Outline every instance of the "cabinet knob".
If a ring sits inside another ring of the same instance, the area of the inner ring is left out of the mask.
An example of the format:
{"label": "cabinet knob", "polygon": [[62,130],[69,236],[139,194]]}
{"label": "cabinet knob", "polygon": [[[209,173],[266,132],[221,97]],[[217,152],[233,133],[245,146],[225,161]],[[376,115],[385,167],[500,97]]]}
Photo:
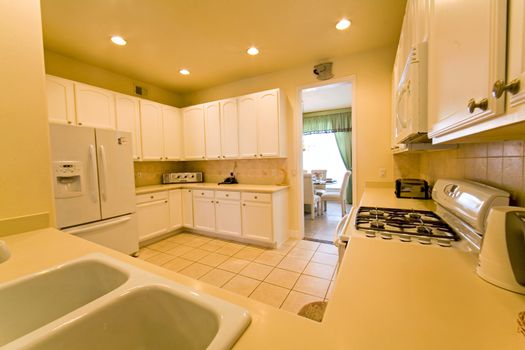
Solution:
{"label": "cabinet knob", "polygon": [[205,156],[200,157],[203,159],[205,159]]}
{"label": "cabinet knob", "polygon": [[153,199],[154,197],[155,196],[150,196],[150,199]]}
{"label": "cabinet knob", "polygon": [[222,158],[227,158],[224,156],[222,156]]}
{"label": "cabinet knob", "polygon": [[212,201],[211,199],[211,203],[214,203],[213,199]]}
{"label": "cabinet knob", "polygon": [[254,199],[258,199],[258,196],[254,196]]}
{"label": "cabinet knob", "polygon": [[258,155],[261,157],[263,157],[263,154]]}
{"label": "cabinet knob", "polygon": [[164,157],[160,157],[160,160],[164,159],[162,158]]}
{"label": "cabinet knob", "polygon": [[82,122],[78,122],[78,125],[83,125]]}
{"label": "cabinet knob", "polygon": [[220,156],[216,157],[219,159],[222,157]]}
{"label": "cabinet knob", "polygon": [[227,197],[229,197],[229,194],[224,195]]}
{"label": "cabinet knob", "polygon": [[72,122],[71,121],[67,121],[68,124],[72,124]]}
{"label": "cabinet knob", "polygon": [[468,111],[471,113],[473,113],[477,107],[483,111],[487,110],[488,106],[488,99],[485,98],[477,102],[473,99],[470,99],[467,106],[468,106]]}
{"label": "cabinet knob", "polygon": [[257,154],[254,154],[254,157],[257,157]]}
{"label": "cabinet knob", "polygon": [[165,202],[164,200],[164,203],[168,203],[167,199]]}
{"label": "cabinet knob", "polygon": [[243,206],[246,206],[245,202],[244,204],[243,202]]}
{"label": "cabinet knob", "polygon": [[517,94],[520,90],[520,80],[518,79],[513,79],[509,84],[505,84],[505,82],[501,80],[498,80],[494,83],[492,91],[492,95],[496,98],[500,98],[504,93],[506,91],[510,92],[513,95]]}

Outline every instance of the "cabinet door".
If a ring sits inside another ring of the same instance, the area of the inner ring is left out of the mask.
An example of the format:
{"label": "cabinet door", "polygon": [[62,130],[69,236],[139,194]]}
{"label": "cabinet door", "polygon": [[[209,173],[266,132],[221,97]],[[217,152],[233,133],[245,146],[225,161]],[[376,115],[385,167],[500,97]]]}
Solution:
{"label": "cabinet door", "polygon": [[[467,0],[461,1],[433,0],[431,14],[429,51],[429,112],[431,129],[429,136],[438,138],[450,133],[466,129],[502,113],[504,109],[504,101],[493,98],[491,93],[494,82],[503,79],[505,74],[506,0]],[[486,101],[486,106],[469,111],[469,100],[478,104]]]}
{"label": "cabinet door", "polygon": [[74,82],[68,80],[48,75],[46,77],[46,92],[47,98],[48,118],[50,122],[64,124],[75,124],[74,86]]}
{"label": "cabinet door", "polygon": [[515,0],[510,1],[509,16],[509,25],[508,66],[507,84],[508,84],[517,79],[520,83],[520,90],[514,94],[510,93],[507,94],[508,108],[512,111],[517,107],[522,106],[525,102],[525,23],[525,0]]}
{"label": "cabinet door", "polygon": [[194,225],[193,214],[193,194],[191,189],[182,189],[182,225],[186,227],[193,227]]}
{"label": "cabinet door", "polygon": [[271,90],[259,94],[257,104],[257,129],[258,133],[257,137],[258,143],[258,153],[260,157],[274,157],[279,156],[279,94],[278,90]]}
{"label": "cabinet door", "polygon": [[239,125],[238,120],[237,99],[230,99],[226,100],[220,101],[220,112],[221,148],[222,158],[229,159],[239,157]]}
{"label": "cabinet door", "polygon": [[239,125],[239,156],[245,158],[258,158],[257,139],[257,97],[256,93],[251,95],[243,96],[238,99]]}
{"label": "cabinet door", "polygon": [[142,241],[153,238],[166,232],[169,225],[169,211],[168,200],[163,199],[150,202],[137,204],[137,217],[139,237],[139,241]]}
{"label": "cabinet door", "polygon": [[194,208],[194,226],[196,229],[200,229],[208,231],[215,231],[215,207],[213,198],[195,198],[195,196],[193,200]]}
{"label": "cabinet door", "polygon": [[172,230],[176,229],[182,226],[182,189],[177,189],[175,190],[169,190],[169,216],[170,220],[169,229]]}
{"label": "cabinet door", "polygon": [[182,157],[182,120],[180,110],[174,107],[163,106],[162,110],[163,120],[163,129],[164,151],[164,158],[167,160],[180,160]]}
{"label": "cabinet door", "polygon": [[272,241],[273,237],[272,230],[272,208],[270,203],[243,202],[242,207],[242,233],[243,237],[266,241]]}
{"label": "cabinet door", "polygon": [[219,102],[212,102],[204,105],[205,125],[205,133],[206,159],[221,159],[221,136],[220,113],[220,107]]}
{"label": "cabinet door", "polygon": [[77,123],[81,125],[99,128],[116,129],[115,108],[115,95],[113,92],[103,89],[79,83],[74,83],[75,89]]}
{"label": "cabinet door", "polygon": [[241,205],[240,201],[222,200],[216,200],[215,210],[216,218],[216,231],[219,233],[235,236],[240,236],[242,228],[241,225]]}
{"label": "cabinet door", "polygon": [[140,116],[139,99],[134,97],[120,94],[116,94],[116,108],[117,130],[121,131],[132,132],[132,142],[133,156],[135,160],[140,160],[141,158]]}
{"label": "cabinet door", "polygon": [[184,150],[184,159],[205,159],[204,113],[203,105],[199,105],[183,109],[183,128]]}
{"label": "cabinet door", "polygon": [[141,125],[142,147],[142,155],[144,160],[163,160],[163,142],[162,107],[160,104],[153,102],[144,100],[140,100]]}

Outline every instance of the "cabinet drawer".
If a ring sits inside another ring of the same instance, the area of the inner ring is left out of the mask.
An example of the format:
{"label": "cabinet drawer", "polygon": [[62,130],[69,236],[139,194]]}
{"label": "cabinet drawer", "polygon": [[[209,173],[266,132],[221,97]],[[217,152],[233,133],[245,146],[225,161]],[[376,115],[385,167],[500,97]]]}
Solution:
{"label": "cabinet drawer", "polygon": [[241,196],[240,197],[240,192],[228,191],[216,191],[215,194],[215,198],[218,199],[219,199],[240,200]]}
{"label": "cabinet drawer", "polygon": [[161,192],[157,192],[144,194],[136,195],[136,203],[138,204],[153,201],[165,199],[166,201],[168,198],[168,193],[167,191],[163,191]]}
{"label": "cabinet drawer", "polygon": [[194,189],[193,192],[193,197],[196,198],[214,198],[214,191],[212,190],[204,190]]}
{"label": "cabinet drawer", "polygon": [[271,194],[263,193],[243,192],[242,195],[242,200],[244,201],[263,202],[267,202],[267,203],[271,202]]}

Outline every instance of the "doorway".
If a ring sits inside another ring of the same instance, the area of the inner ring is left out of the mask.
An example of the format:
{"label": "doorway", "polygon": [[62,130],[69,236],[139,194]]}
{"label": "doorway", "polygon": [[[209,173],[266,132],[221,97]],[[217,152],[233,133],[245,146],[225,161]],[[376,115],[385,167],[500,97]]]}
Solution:
{"label": "doorway", "polygon": [[337,225],[341,219],[350,209],[352,202],[352,116],[353,101],[352,97],[353,85],[352,81],[343,81],[305,88],[300,91],[302,106],[302,140],[303,208],[304,238],[317,241],[331,242]]}

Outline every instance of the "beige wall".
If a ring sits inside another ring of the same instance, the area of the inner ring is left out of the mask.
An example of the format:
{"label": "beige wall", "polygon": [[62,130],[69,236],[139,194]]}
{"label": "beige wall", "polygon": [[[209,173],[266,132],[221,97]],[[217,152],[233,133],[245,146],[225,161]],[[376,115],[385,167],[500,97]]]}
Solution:
{"label": "beige wall", "polygon": [[136,186],[143,186],[160,184],[162,181],[162,174],[170,172],[202,172],[205,176],[205,182],[217,183],[221,182],[233,172],[240,183],[251,184],[276,185],[284,185],[288,184],[287,173],[287,159],[259,159],[257,160],[243,160],[199,161],[177,162],[135,162],[135,180]]}
{"label": "beige wall", "polygon": [[142,86],[148,90],[148,94],[143,98],[165,104],[180,107],[183,103],[181,95],[132,78],[100,68],[45,49],[45,65],[46,73],[96,86],[126,94],[135,96],[135,85]]}
{"label": "beige wall", "polygon": [[525,206],[525,140],[510,140],[508,141],[459,145],[458,149],[452,150],[409,155],[395,155],[396,175],[407,177],[421,177],[432,183],[439,178],[463,178],[479,182],[511,192],[511,205]]}
{"label": "beige wall", "polygon": [[[355,121],[355,129],[353,133],[354,143],[357,148],[357,156],[354,163],[354,174],[353,178],[357,186],[356,199],[359,199],[363,192],[365,181],[389,181],[393,179],[392,171],[393,163],[390,151],[391,128],[390,123],[391,75],[395,51],[393,46],[350,56],[333,59],[335,80],[351,76],[355,77],[354,115]],[[298,217],[299,183],[302,170],[297,167],[298,157],[301,153],[300,142],[295,136],[299,134],[301,114],[299,96],[299,88],[318,83],[312,73],[313,62],[296,68],[272,73],[219,86],[190,94],[184,96],[186,105],[190,105],[213,100],[241,95],[272,88],[281,88],[286,95],[292,109],[289,132],[290,150],[288,160],[288,177],[291,185],[290,194],[290,222],[291,230],[298,230],[302,219]],[[379,178],[379,168],[387,168],[386,178]],[[332,83],[333,79],[325,82]]]}
{"label": "beige wall", "polygon": [[[24,225],[7,219],[16,217],[37,216],[37,226],[48,226],[53,210],[51,183],[50,157],[44,79],[43,48],[39,0],[26,0],[22,1],[0,1],[0,73],[2,88],[0,99],[0,147],[3,157],[0,174],[0,235],[22,230]],[[36,228],[30,224],[24,228]]]}

